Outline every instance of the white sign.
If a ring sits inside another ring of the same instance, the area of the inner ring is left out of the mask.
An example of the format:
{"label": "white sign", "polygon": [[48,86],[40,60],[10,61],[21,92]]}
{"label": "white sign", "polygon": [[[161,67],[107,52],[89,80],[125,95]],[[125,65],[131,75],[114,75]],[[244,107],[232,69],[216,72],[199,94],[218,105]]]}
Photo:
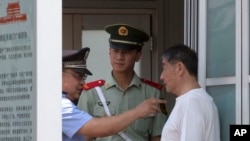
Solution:
{"label": "white sign", "polygon": [[1,0],[0,3],[0,67],[1,65],[0,74],[0,104],[1,102],[0,111],[0,141],[8,140],[19,141],[32,141],[35,137],[35,127],[36,123],[35,116],[35,111],[36,107],[35,100],[36,96],[34,88],[35,80],[35,51],[36,49],[33,41],[35,41],[34,37],[34,9],[30,4],[34,3],[33,0],[18,1],[10,0]]}
{"label": "white sign", "polygon": [[62,92],[61,85],[61,67],[62,49],[61,42],[62,30],[61,26],[62,22],[61,18],[62,14],[62,1],[40,0],[0,0],[0,141],[48,141],[61,140],[62,136],[61,121],[61,96]]}

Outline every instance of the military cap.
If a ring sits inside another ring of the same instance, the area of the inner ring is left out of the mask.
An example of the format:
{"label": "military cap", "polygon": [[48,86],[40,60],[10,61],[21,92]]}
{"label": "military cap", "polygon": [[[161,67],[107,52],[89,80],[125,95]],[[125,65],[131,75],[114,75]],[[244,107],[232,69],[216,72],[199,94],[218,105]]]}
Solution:
{"label": "military cap", "polygon": [[139,48],[143,47],[144,43],[145,42],[149,40],[149,36],[147,33],[140,29],[133,26],[131,26],[127,24],[112,24],[114,25],[109,25],[105,27],[106,33],[107,31],[110,35],[109,41],[111,49],[112,48],[126,50],[130,50]]}
{"label": "military cap", "polygon": [[86,47],[79,50],[64,50],[63,53],[63,68],[72,69],[74,71],[83,75],[87,74],[88,75],[92,75],[92,73],[87,69],[86,60],[89,54],[90,50],[90,48]]}

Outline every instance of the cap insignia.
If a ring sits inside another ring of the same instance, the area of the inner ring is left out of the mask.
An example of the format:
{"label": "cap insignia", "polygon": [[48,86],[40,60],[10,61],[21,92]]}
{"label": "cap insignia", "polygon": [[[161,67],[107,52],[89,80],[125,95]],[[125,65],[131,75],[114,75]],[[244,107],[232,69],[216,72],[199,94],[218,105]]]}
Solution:
{"label": "cap insignia", "polygon": [[126,27],[122,26],[118,29],[118,34],[122,36],[127,36],[128,35],[128,31]]}

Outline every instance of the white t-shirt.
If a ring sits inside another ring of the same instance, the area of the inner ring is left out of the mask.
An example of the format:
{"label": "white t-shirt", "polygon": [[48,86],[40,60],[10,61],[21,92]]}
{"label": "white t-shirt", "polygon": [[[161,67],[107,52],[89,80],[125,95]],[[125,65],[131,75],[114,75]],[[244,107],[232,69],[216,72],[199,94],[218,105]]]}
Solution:
{"label": "white t-shirt", "polygon": [[176,98],[176,102],[174,107],[168,119],[163,128],[161,139],[161,141],[220,141],[220,137],[219,120],[217,108],[211,96],[209,96],[205,90],[201,88],[191,90],[183,95]]}

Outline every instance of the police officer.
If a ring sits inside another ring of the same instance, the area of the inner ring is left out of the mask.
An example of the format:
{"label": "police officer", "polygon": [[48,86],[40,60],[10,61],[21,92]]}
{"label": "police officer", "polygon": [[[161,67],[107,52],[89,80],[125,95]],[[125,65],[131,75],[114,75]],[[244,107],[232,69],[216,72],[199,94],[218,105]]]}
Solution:
{"label": "police officer", "polygon": [[[105,80],[99,80],[89,83],[85,85],[85,91],[81,94],[80,99],[78,105],[81,109],[86,111],[95,117],[100,117],[120,114],[135,107],[144,100],[152,97],[157,98],[162,98],[160,91],[162,86],[158,84],[141,78],[135,73],[134,68],[135,63],[139,61],[141,57],[142,53],[142,48],[145,42],[149,40],[148,34],[141,30],[133,26],[126,24],[113,24],[105,27],[105,29],[110,35],[109,42],[110,46],[109,51],[110,60],[112,67],[112,71],[106,76]],[[115,134],[108,137],[102,138],[88,137],[90,138],[94,138],[98,141],[123,141],[128,139],[134,141],[146,141],[150,140],[159,141],[162,129],[164,124],[166,120],[166,115],[160,113],[155,116],[151,116],[141,119],[136,120],[134,123],[124,130],[123,130],[122,134]]]}

